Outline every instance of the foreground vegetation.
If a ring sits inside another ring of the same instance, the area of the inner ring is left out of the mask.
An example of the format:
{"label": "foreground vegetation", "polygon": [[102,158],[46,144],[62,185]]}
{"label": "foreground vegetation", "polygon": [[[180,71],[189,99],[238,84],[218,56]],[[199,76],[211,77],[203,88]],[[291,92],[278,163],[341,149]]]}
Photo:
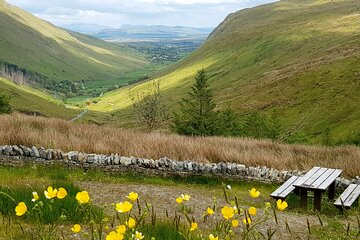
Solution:
{"label": "foreground vegetation", "polygon": [[6,145],[11,144],[31,146],[33,145],[60,149],[64,151],[80,151],[88,153],[98,153],[108,154],[117,153],[123,156],[130,156],[143,157],[151,159],[157,159],[165,156],[177,160],[190,160],[202,162],[233,162],[245,164],[251,166],[262,166],[273,167],[280,170],[287,169],[307,170],[316,165],[344,169],[344,176],[353,177],[359,174],[360,166],[357,162],[360,156],[360,148],[353,146],[331,147],[322,147],[280,144],[269,140],[257,140],[242,138],[202,137],[187,137],[175,135],[158,133],[145,133],[115,128],[85,124],[70,123],[62,120],[16,114],[0,116],[0,144]]}
{"label": "foreground vegetation", "polygon": [[[60,166],[27,165],[20,168],[0,167],[0,212],[3,218],[0,228],[0,236],[5,236],[5,239],[140,239],[215,239],[271,239],[275,237],[288,238],[305,237],[311,239],[346,239],[359,237],[360,229],[356,219],[358,213],[355,208],[344,216],[330,206],[320,214],[310,211],[305,213],[295,207],[299,204],[293,195],[288,204],[284,202],[273,203],[268,194],[277,187],[269,184],[238,182],[222,182],[222,180],[201,178],[195,179],[174,179],[142,176],[120,173],[109,174],[93,171],[85,173],[80,169],[70,169]],[[158,186],[170,184],[175,193],[167,193],[165,189],[164,198],[157,200],[164,203],[168,202],[175,209],[175,213],[166,208],[159,208],[150,201],[140,188],[129,194],[122,194],[114,190],[110,183],[124,186],[136,183],[152,189]],[[76,187],[71,181],[90,181],[89,186],[102,182],[104,187],[110,187],[98,192]],[[197,203],[199,196],[193,192],[211,191],[217,192],[212,198]],[[114,204],[103,204],[96,199],[108,198],[115,199]],[[308,226],[304,223],[296,226],[299,217],[310,222]],[[23,182],[28,182],[27,186],[23,187]],[[280,213],[285,210],[289,213]],[[250,189],[254,187],[260,190]],[[108,192],[106,196],[101,194]],[[191,195],[185,194],[191,191]]]}

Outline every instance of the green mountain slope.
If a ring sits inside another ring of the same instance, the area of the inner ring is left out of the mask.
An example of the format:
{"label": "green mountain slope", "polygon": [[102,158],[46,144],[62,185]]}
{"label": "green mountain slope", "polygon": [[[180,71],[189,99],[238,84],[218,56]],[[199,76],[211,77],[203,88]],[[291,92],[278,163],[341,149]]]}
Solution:
{"label": "green mountain slope", "polygon": [[76,109],[66,108],[62,102],[55,99],[49,95],[43,92],[27,86],[21,85],[16,84],[9,80],[0,77],[0,92],[6,95],[12,97],[10,102],[14,110],[24,113],[29,114],[33,114],[64,119],[68,120],[72,119],[78,115],[82,110]]}
{"label": "green mountain slope", "polygon": [[[163,92],[174,109],[178,100],[189,90],[197,69],[203,68],[207,70],[211,85],[215,92],[216,100],[223,106],[230,106],[242,114],[255,110],[266,113],[275,108],[288,132],[292,133],[303,132],[312,138],[314,142],[319,142],[324,131],[329,127],[337,138],[344,138],[350,131],[360,131],[360,0],[285,0],[278,2],[240,11],[229,16],[211,34],[205,44],[188,57],[169,69],[159,78]],[[144,91],[148,86],[148,82],[106,94],[96,103],[89,108],[100,111],[115,111],[117,118],[121,117],[125,121],[129,120],[131,102],[128,96],[130,91],[139,92]]]}
{"label": "green mountain slope", "polygon": [[32,83],[55,90],[69,91],[64,85],[75,81],[80,82],[84,85],[92,81],[112,81],[127,72],[144,66],[146,62],[140,54],[126,48],[102,41],[85,35],[68,32],[36,17],[18,8],[6,3],[4,0],[0,0],[0,62],[15,65],[10,67],[25,72],[27,76],[36,76],[32,78]]}

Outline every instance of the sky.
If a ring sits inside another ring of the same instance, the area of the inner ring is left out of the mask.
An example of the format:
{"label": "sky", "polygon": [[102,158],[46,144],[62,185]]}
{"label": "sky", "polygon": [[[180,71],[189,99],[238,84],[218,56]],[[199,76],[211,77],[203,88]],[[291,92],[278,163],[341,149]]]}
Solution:
{"label": "sky", "polygon": [[38,17],[46,20],[60,26],[79,23],[90,24],[95,24],[114,28],[119,27],[125,24],[140,25],[161,25],[180,26],[203,27],[216,27],[230,13],[243,9],[275,1],[276,0],[6,0],[10,3],[32,13]]}

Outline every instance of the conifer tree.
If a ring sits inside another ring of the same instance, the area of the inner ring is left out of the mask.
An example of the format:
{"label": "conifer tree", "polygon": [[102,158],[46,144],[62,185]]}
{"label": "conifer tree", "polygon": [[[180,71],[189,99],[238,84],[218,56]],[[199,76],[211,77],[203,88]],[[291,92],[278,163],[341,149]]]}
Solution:
{"label": "conifer tree", "polygon": [[217,120],[217,113],[215,110],[216,105],[213,99],[213,95],[208,83],[208,80],[204,69],[199,70],[195,78],[195,82],[190,91],[187,98],[183,98],[180,104],[180,111],[175,114],[173,127],[176,132],[183,135],[206,136],[216,135],[218,131],[216,122]]}

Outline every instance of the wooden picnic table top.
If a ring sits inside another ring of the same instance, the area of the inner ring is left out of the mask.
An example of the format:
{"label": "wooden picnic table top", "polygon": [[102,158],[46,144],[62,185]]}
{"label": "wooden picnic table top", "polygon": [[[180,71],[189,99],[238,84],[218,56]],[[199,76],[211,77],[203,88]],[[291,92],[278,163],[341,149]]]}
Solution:
{"label": "wooden picnic table top", "polygon": [[343,170],[337,169],[326,168],[318,167],[314,167],[305,175],[298,180],[300,181],[295,182],[294,187],[312,190],[316,190],[325,191],[329,186],[335,182],[337,178],[341,175],[342,171]]}

